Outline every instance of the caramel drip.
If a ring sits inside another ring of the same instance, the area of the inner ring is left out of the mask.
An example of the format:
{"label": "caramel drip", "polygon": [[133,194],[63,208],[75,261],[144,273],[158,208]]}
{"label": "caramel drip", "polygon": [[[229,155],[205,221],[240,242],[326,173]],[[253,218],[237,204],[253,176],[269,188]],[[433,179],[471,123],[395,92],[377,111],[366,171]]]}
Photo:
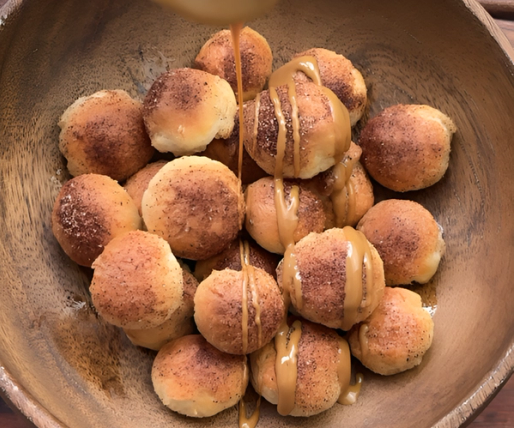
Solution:
{"label": "caramel drip", "polygon": [[242,350],[243,354],[246,354],[248,347],[248,318],[249,320],[248,311],[248,281],[249,283],[248,267],[244,260],[244,245],[240,240],[240,256],[242,268],[242,333]]}
{"label": "caramel drip", "polygon": [[277,355],[275,367],[278,392],[278,400],[277,409],[278,413],[284,416],[289,415],[294,408],[295,404],[295,397],[297,378],[297,356],[302,327],[300,321],[296,319],[290,328],[284,320],[275,338],[275,346]]}
{"label": "caramel drip", "polygon": [[334,214],[335,214],[335,226],[341,228],[349,224],[355,216],[356,204],[356,199],[353,184],[351,180],[352,171],[357,161],[356,157],[352,158],[346,157],[343,161],[334,166],[333,171],[335,180],[332,192],[330,196],[332,201]]}
{"label": "caramel drip", "polygon": [[248,242],[245,240],[243,244],[244,248],[244,264],[248,272],[249,284],[252,297],[252,304],[255,310],[255,323],[257,327],[258,331],[258,348],[261,348],[262,344],[262,331],[261,316],[260,297],[255,282],[255,275],[254,266],[250,264],[250,247]]}
{"label": "caramel drip", "polygon": [[250,417],[247,416],[246,405],[244,399],[242,398],[239,403],[239,428],[255,428],[258,422],[260,414],[260,410],[261,396],[259,396],[256,407]]}
{"label": "caramel drip", "polygon": [[270,77],[269,82],[269,87],[276,87],[284,85],[288,85],[294,80],[294,75],[298,72],[302,72],[308,76],[315,84],[321,86],[321,81],[319,69],[316,58],[312,56],[302,56],[296,58],[285,64],[274,72]]}
{"label": "caramel drip", "polygon": [[369,304],[363,289],[363,264],[367,283],[365,288],[372,289],[373,274],[371,249],[367,240],[361,232],[357,231],[351,227],[347,226],[343,228],[343,232],[348,243],[346,262],[346,279],[344,305],[344,317],[341,324],[342,330],[349,330],[355,321],[359,313]]}
{"label": "caramel drip", "polygon": [[356,377],[356,381],[354,385],[349,385],[344,393],[340,397],[338,401],[341,404],[346,405],[350,405],[355,404],[360,394],[361,388],[363,381],[364,376],[360,373],[357,373]]}
{"label": "caramel drip", "polygon": [[344,338],[340,337],[338,339],[338,364],[337,369],[340,388],[340,392],[339,403],[346,396],[346,392],[349,388],[351,377],[351,356],[349,346],[347,341]]}
{"label": "caramel drip", "polygon": [[369,348],[369,344],[367,334],[369,330],[369,328],[368,324],[362,324],[359,328],[359,340],[361,351],[361,360],[365,359],[368,354]]}
{"label": "caramel drip", "polygon": [[236,23],[230,25],[234,54],[235,62],[238,93],[237,96],[238,100],[239,122],[239,141],[238,164],[238,175],[240,186],[241,184],[243,153],[243,144],[244,138],[243,134],[244,124],[243,95],[242,74],[242,70],[240,48],[240,35],[243,27],[243,23]]}

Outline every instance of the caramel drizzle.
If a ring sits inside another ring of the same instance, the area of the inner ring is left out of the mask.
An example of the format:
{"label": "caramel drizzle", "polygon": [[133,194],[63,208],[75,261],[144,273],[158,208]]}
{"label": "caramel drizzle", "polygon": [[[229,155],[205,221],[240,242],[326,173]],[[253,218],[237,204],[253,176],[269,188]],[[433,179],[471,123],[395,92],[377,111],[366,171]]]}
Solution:
{"label": "caramel drizzle", "polygon": [[351,179],[352,172],[354,167],[357,162],[357,157],[346,157],[343,161],[334,166],[333,171],[335,180],[332,192],[330,196],[333,205],[333,209],[335,216],[335,226],[341,228],[348,225],[355,218],[356,202],[356,197],[352,180]]}
{"label": "caramel drizzle", "polygon": [[278,400],[277,409],[278,413],[284,416],[289,415],[294,408],[295,404],[295,397],[297,378],[297,357],[302,328],[300,320],[296,320],[290,328],[286,321],[283,322],[275,338],[276,357],[275,368],[278,391]]}
{"label": "caramel drizzle", "polygon": [[354,229],[346,225],[342,230],[348,243],[346,262],[346,279],[344,305],[344,317],[341,324],[342,330],[349,330],[360,312],[369,305],[366,294],[363,290],[363,264],[367,283],[367,288],[371,290],[371,285],[374,277],[373,274],[371,249],[366,238],[361,232]]}
{"label": "caramel drizzle", "polygon": [[339,337],[338,340],[339,347],[338,352],[338,369],[337,367],[340,390],[340,395],[338,401],[340,404],[349,405],[354,404],[357,400],[361,387],[363,379],[362,374],[356,374],[356,383],[351,386],[351,355],[348,343],[344,338]]}
{"label": "caramel drizzle", "polygon": [[355,404],[360,394],[363,381],[364,377],[361,373],[357,373],[356,377],[356,381],[354,385],[349,385],[344,393],[340,397],[338,401],[341,404],[346,405],[350,405]]}

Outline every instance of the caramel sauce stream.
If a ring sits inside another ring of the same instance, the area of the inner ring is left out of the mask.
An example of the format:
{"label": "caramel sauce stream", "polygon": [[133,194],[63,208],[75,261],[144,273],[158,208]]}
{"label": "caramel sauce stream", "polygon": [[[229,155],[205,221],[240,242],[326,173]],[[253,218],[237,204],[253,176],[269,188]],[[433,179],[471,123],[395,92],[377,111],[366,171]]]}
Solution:
{"label": "caramel sauce stream", "polygon": [[335,226],[341,228],[347,225],[349,221],[354,218],[356,207],[356,198],[353,185],[350,179],[351,177],[354,166],[357,162],[357,157],[351,158],[347,157],[341,162],[334,166],[333,172],[335,180],[332,192],[330,196],[333,205],[333,209],[335,216]]}
{"label": "caramel sauce stream", "polygon": [[277,409],[278,413],[284,416],[289,415],[293,409],[295,404],[295,396],[297,377],[297,356],[302,327],[300,321],[296,319],[290,328],[284,320],[275,338],[276,357],[275,368],[278,391],[278,400]]}

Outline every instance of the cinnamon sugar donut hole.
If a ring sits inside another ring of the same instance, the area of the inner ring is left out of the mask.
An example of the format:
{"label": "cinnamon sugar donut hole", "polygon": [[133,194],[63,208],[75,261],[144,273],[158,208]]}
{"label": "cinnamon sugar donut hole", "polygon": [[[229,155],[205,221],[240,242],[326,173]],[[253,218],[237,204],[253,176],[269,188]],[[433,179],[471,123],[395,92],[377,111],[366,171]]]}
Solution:
{"label": "cinnamon sugar donut hole", "polygon": [[133,200],[138,208],[138,211],[142,216],[141,203],[143,195],[147,188],[150,181],[155,175],[168,161],[160,160],[155,162],[154,162],[147,165],[129,178],[124,185],[125,190]]}
{"label": "cinnamon sugar donut hole", "polygon": [[142,220],[138,213],[136,205],[124,189],[116,181],[105,175],[91,174],[84,174],[71,179],[63,185],[55,201],[52,214],[52,230],[54,235],[66,254],[75,262],[83,266],[89,267],[102,252],[107,244],[114,238],[127,232],[143,228]]}
{"label": "cinnamon sugar donut hole", "polygon": [[431,213],[421,205],[412,201],[391,199],[379,203],[372,207],[360,221],[357,227],[376,248],[384,264],[385,281],[387,285],[405,285],[414,282],[423,284],[429,281],[436,272],[445,250],[445,245],[442,235],[442,231]]}
{"label": "cinnamon sugar donut hole", "polygon": [[361,161],[371,176],[378,182],[389,189],[400,192],[423,189],[434,184],[440,180],[448,168],[452,135],[456,132],[457,128],[450,118],[438,110],[426,105],[403,105],[399,104],[388,108],[369,121],[361,132],[359,143],[363,151]]}
{"label": "cinnamon sugar donut hole", "polygon": [[[271,50],[265,38],[257,32],[248,27],[244,27],[240,34],[240,44],[243,91],[243,100],[246,101],[254,98],[264,87],[268,78],[271,74],[273,57]],[[237,96],[237,80],[231,30],[222,30],[212,36],[202,47],[194,62],[195,67],[218,76],[228,82]]]}
{"label": "cinnamon sugar donut hole", "polygon": [[108,322],[117,326],[130,329],[143,329],[156,327],[168,320],[171,316],[181,305],[183,292],[183,280],[182,271],[167,242],[156,235],[142,231],[133,231],[118,237],[112,240],[92,265],[94,272],[90,287],[92,301],[99,314]]}
{"label": "cinnamon sugar donut hole", "polygon": [[158,351],[165,343],[183,336],[194,333],[196,329],[193,318],[194,314],[194,295],[199,282],[195,278],[185,267],[182,268],[183,290],[182,299],[179,306],[171,315],[169,319],[155,328],[145,329],[136,329],[138,330],[124,328],[125,333],[134,345],[140,346]]}
{"label": "cinnamon sugar donut hole", "polygon": [[143,107],[140,101],[132,99],[128,93],[122,90],[102,90],[89,96],[78,98],[62,115],[59,122],[61,130],[59,138],[59,149],[68,162],[67,167],[71,175],[75,176],[91,173],[106,175],[116,180],[121,181],[126,179],[148,163],[154,152],[144,126],[143,117]]}
{"label": "cinnamon sugar donut hole", "polygon": [[[245,192],[246,206],[245,228],[257,243],[268,251],[278,254],[283,254],[285,249],[280,240],[275,202],[275,185],[273,177],[265,177],[248,186]],[[293,236],[295,243],[311,232],[322,232],[326,221],[322,200],[300,183],[284,181],[284,191],[286,203],[290,204],[290,192],[294,184],[299,186],[298,224]]]}
{"label": "cinnamon sugar donut hole", "polygon": [[378,306],[368,319],[361,324],[357,325],[349,332],[348,339],[353,355],[372,371],[384,375],[393,375],[410,369],[420,364],[423,357],[432,344],[434,324],[430,314],[422,308],[421,296],[411,291],[399,287],[395,288],[386,287],[382,298]]}
{"label": "cinnamon sugar donut hole", "polygon": [[[335,404],[342,392],[342,385],[345,389],[348,385],[343,385],[343,379],[338,378],[338,370],[339,358],[347,358],[341,363],[350,366],[350,353],[339,353],[340,341],[346,341],[339,336],[335,330],[301,319],[301,335],[298,346],[297,375],[295,394],[295,406],[289,415],[294,416],[312,416],[327,410]],[[251,377],[251,382],[255,390],[269,402],[273,404],[278,404],[278,390],[276,370],[276,364],[277,354],[274,340],[268,344],[250,355]],[[290,331],[292,327],[289,321]]]}
{"label": "cinnamon sugar donut hole", "polygon": [[156,79],[149,91],[144,101],[144,122],[153,145],[159,152],[170,152],[177,156],[189,155],[203,151],[214,138],[228,138],[232,131],[237,108],[235,96],[228,82],[218,77],[201,70],[183,68],[168,71]]}
{"label": "cinnamon sugar donut hole", "polygon": [[220,271],[214,271],[204,280],[199,285],[194,299],[195,309],[195,321],[199,331],[206,339],[210,343],[221,351],[239,355],[253,352],[272,340],[278,330],[285,311],[281,293],[274,278],[261,269],[253,268],[253,281],[250,277],[247,284],[247,295],[246,304],[248,312],[247,335],[247,349],[243,348],[243,291],[244,272],[227,269]]}
{"label": "cinnamon sugar donut hole", "polygon": [[[359,70],[354,67],[351,61],[336,52],[321,48],[313,48],[294,55],[296,57],[311,56],[316,59],[318,66],[322,85],[333,91],[345,106],[348,110],[352,128],[360,120],[365,110],[367,102],[367,88],[363,77]],[[306,81],[310,79],[303,73],[299,72],[294,78],[298,81]]]}
{"label": "cinnamon sugar donut hole", "polygon": [[172,410],[181,414],[192,417],[209,417],[237,404],[246,390],[248,382],[246,356],[229,355],[218,350],[207,342],[201,335],[188,335],[181,338],[171,341],[160,349],[153,363],[151,375],[154,390],[164,404]]}
{"label": "cinnamon sugar donut hole", "polygon": [[244,214],[244,200],[237,177],[222,163],[201,156],[180,157],[164,165],[151,180],[143,196],[142,203],[143,219],[149,231],[163,237],[170,245],[175,255],[193,260],[203,260],[221,252],[236,238],[242,226]]}

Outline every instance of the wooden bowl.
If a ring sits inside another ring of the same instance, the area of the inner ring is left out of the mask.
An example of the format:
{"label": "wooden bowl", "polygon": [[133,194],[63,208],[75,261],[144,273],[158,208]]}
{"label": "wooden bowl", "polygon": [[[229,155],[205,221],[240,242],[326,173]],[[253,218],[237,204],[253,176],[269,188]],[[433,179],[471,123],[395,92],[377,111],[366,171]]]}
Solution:
{"label": "wooden bowl", "polygon": [[[512,139],[512,115],[514,111],[514,54],[502,33],[474,1],[444,0],[388,1],[360,0],[332,1],[282,0],[271,14],[250,24],[267,38],[275,55],[274,67],[290,59],[292,53],[312,47],[325,47],[347,55],[362,72],[369,88],[371,117],[394,103],[427,103],[452,116],[459,129],[454,139],[449,170],[441,182],[424,191],[400,195],[423,203],[443,226],[448,250],[437,275],[428,287],[435,310],[435,340],[421,366],[398,376],[383,377],[367,372],[359,403],[346,407],[338,405],[326,413],[307,419],[278,416],[273,406],[263,405],[259,427],[321,426],[326,427],[455,427],[470,421],[474,412],[490,399],[511,374],[514,364],[514,145]],[[92,310],[88,287],[91,273],[78,267],[66,257],[51,233],[50,212],[60,186],[68,177],[58,146],[58,117],[77,98],[102,89],[123,88],[135,97],[142,97],[155,77],[169,67],[188,66],[213,29],[189,23],[144,0],[105,0],[29,1],[13,0],[0,9],[0,132],[0,225],[0,383],[5,395],[40,427],[146,427],[237,426],[237,410],[233,408],[205,421],[181,417],[164,407],[152,390],[149,371],[155,353],[134,347],[119,329],[104,323]]]}

